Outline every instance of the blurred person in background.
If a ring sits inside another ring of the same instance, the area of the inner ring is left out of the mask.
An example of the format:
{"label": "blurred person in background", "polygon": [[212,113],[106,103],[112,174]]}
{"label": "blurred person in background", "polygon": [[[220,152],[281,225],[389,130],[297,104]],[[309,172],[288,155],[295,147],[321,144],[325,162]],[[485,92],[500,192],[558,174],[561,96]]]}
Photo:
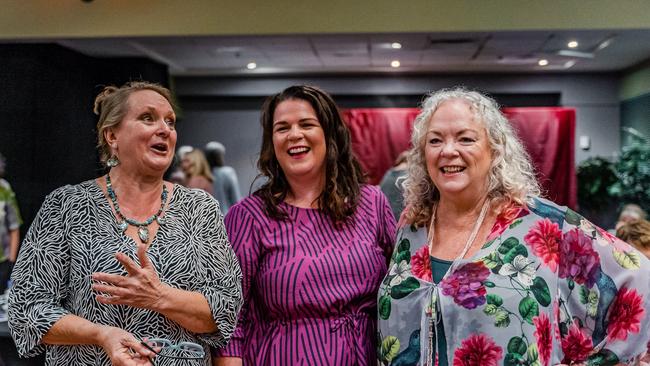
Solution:
{"label": "blurred person in background", "polygon": [[403,188],[402,185],[403,181],[407,174],[407,155],[408,151],[401,152],[396,159],[393,166],[384,175],[380,183],[380,188],[389,200],[395,219],[398,220],[404,208]]}
{"label": "blurred person in background", "polygon": [[196,188],[201,189],[213,196],[213,184],[214,178],[210,170],[210,168],[203,152],[197,148],[183,155],[181,162],[181,166],[185,175],[185,186],[188,188]]}
{"label": "blurred person in background", "polygon": [[619,226],[615,235],[622,240],[627,242],[635,247],[640,251],[650,258],[650,221],[639,219],[641,220],[632,221]]}
{"label": "blurred person in background", "polygon": [[615,226],[615,231],[621,226],[627,223],[634,221],[642,220],[646,219],[647,215],[645,211],[637,204],[625,204],[622,209]]}
{"label": "blurred person in background", "polygon": [[4,179],[6,167],[6,161],[3,155],[0,153],[0,295],[5,294],[12,269],[17,257],[19,246],[19,229],[22,222],[15,194],[8,181]]}
{"label": "blurred person in background", "polygon": [[225,165],[225,146],[217,141],[212,141],[205,145],[205,151],[206,157],[211,168],[214,179],[213,184],[213,190],[214,196],[220,204],[221,211],[224,215],[228,212],[229,208],[241,199],[238,180],[236,172],[232,167]]}

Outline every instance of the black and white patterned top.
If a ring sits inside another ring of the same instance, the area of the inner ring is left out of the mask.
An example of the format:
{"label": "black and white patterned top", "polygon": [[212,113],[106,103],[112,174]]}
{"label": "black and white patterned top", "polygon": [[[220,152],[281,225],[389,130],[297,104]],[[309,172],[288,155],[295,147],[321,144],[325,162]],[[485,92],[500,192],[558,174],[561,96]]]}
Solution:
{"label": "black and white patterned top", "polygon": [[9,326],[20,356],[29,357],[46,351],[46,365],[110,365],[110,361],[100,346],[58,346],[41,344],[42,336],[65,314],[74,314],[96,323],[118,327],[129,331],[137,338],[167,338],[175,342],[188,341],[202,344],[206,352],[205,360],[191,361],[156,358],[155,365],[210,365],[209,346],[221,347],[227,343],[234,329],[241,304],[241,269],[228,241],[221,213],[215,200],[204,192],[175,185],[165,215],[166,221],[158,230],[148,250],[147,255],[164,283],[183,290],[199,292],[205,296],[219,330],[211,334],[193,334],[156,312],[122,305],[107,305],[97,302],[92,287],[91,273],[98,272],[126,275],[126,271],[113,255],[119,251],[125,253],[138,264],[136,243],[119,229],[111,208],[101,189],[93,179],[77,185],[66,185],[48,195],[24,240],[13,274],[14,283],[9,302]]}

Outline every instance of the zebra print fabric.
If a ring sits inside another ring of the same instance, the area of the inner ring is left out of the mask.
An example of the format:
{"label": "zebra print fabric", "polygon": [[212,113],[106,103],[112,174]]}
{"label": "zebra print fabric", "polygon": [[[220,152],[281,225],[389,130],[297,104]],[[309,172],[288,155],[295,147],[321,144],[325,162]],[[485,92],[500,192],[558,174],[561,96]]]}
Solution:
{"label": "zebra print fabric", "polygon": [[100,188],[93,179],[77,185],[61,187],[47,196],[23,243],[13,274],[14,284],[10,297],[9,310],[9,326],[19,354],[26,358],[46,351],[46,365],[111,365],[109,360],[100,346],[67,346],[45,345],[41,343],[43,335],[65,314],[74,314],[96,323],[118,327],[129,331],[137,338],[167,338],[175,342],[188,341],[202,344],[207,352],[204,360],[184,361],[156,358],[155,365],[210,365],[210,354],[208,346],[225,346],[233,332],[241,302],[241,273],[237,259],[229,244],[218,205],[214,199],[203,191],[188,189],[175,184],[165,216],[167,222],[159,228],[147,254],[163,282],[180,289],[198,292],[206,297],[219,331],[212,334],[193,334],[158,313],[147,310],[120,305],[106,305],[98,303],[91,288],[91,275],[94,271],[125,275],[125,271],[113,255],[120,250],[138,263],[136,242],[121,232],[108,202]]}

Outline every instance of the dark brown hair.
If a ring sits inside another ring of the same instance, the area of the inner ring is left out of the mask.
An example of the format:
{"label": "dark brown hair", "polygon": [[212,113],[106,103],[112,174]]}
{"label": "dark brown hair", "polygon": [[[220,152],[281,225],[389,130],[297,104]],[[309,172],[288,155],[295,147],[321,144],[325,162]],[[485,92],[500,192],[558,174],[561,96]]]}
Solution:
{"label": "dark brown hair", "polygon": [[352,153],[350,133],[332,97],[325,92],[315,87],[309,86],[292,86],[279,93],[271,96],[266,100],[262,108],[261,122],[263,130],[263,136],[258,163],[259,177],[264,177],[268,179],[255,193],[264,200],[266,214],[275,219],[283,220],[287,218],[286,212],[282,211],[278,206],[286,197],[289,192],[290,187],[275,155],[273,143],[273,118],[276,107],[282,102],[288,100],[303,100],[309,103],[315,111],[318,120],[324,132],[326,144],[325,173],[325,186],[318,199],[318,207],[326,213],[335,224],[346,221],[355,211],[358,204],[360,193],[360,184],[364,182],[363,174],[359,163]]}
{"label": "dark brown hair", "polygon": [[104,134],[106,129],[117,126],[124,118],[128,111],[128,99],[131,94],[137,91],[144,90],[151,90],[158,93],[168,101],[175,112],[177,108],[174,103],[170,91],[166,88],[158,84],[144,81],[129,82],[120,87],[112,86],[107,86],[95,97],[93,112],[99,116],[97,127],[98,147],[100,155],[100,161],[105,164],[111,154],[110,148],[107,143]]}

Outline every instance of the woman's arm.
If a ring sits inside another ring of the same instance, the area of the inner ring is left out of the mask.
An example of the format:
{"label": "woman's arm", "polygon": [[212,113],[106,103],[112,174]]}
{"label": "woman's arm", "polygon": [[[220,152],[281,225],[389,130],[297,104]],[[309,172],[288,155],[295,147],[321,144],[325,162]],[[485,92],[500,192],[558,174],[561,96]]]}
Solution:
{"label": "woman's arm", "polygon": [[208,195],[204,193],[197,195],[197,204],[203,204],[202,209],[196,212],[199,222],[192,222],[189,228],[194,236],[193,242],[198,253],[197,262],[193,264],[197,268],[196,291],[188,291],[172,287],[161,282],[157,272],[147,256],[147,247],[143,245],[137,248],[138,264],[123,253],[117,253],[116,258],[123,266],[127,272],[127,276],[122,276],[104,273],[94,273],[92,279],[106,283],[94,283],[93,289],[103,294],[97,296],[98,301],[105,304],[118,304],[147,309],[158,312],[191,332],[199,334],[201,338],[211,345],[225,345],[234,329],[241,304],[241,272],[235,255],[228,241],[221,214],[214,199]]}
{"label": "woman's arm", "polygon": [[213,365],[226,366],[237,366],[242,365],[242,357],[245,351],[245,344],[247,337],[245,330],[245,325],[254,320],[251,308],[251,289],[260,265],[260,259],[262,255],[260,239],[260,226],[247,207],[252,202],[247,199],[230,208],[225,219],[225,225],[234,251],[240,263],[242,272],[242,292],[244,301],[236,328],[230,341],[227,346],[214,350]]}
{"label": "woman's arm", "polygon": [[131,334],[119,328],[95,324],[87,320],[72,314],[68,314],[57,321],[42,338],[42,342],[46,344],[57,345],[97,345],[102,347],[110,359],[113,365],[135,366],[152,364],[149,358],[156,355],[145,347]]}
{"label": "woman's arm", "polygon": [[237,357],[217,357],[213,358],[213,366],[241,366],[243,365],[242,360],[241,358]]}
{"label": "woman's arm", "polygon": [[196,333],[211,333],[217,330],[210,308],[206,299],[202,294],[174,288],[161,282],[156,271],[146,255],[147,247],[139,244],[138,251],[139,265],[122,253],[117,253],[116,258],[124,267],[129,275],[123,276],[104,273],[93,273],[93,280],[109,283],[108,284],[93,283],[93,289],[103,294],[96,296],[98,302],[105,304],[122,305],[148,309],[160,313],[189,331]]}
{"label": "woman's arm", "polygon": [[20,234],[18,229],[17,229],[10,231],[10,252],[8,257],[10,262],[15,262],[17,258],[19,246],[19,240]]}
{"label": "woman's arm", "polygon": [[73,194],[70,186],[56,190],[47,196],[25,237],[12,274],[13,286],[9,296],[8,323],[18,353],[23,357],[33,357],[43,352],[45,348],[42,338],[56,322],[70,312],[61,305],[68,292],[68,284],[66,280],[69,276],[70,260],[70,250],[65,235],[64,204],[65,198]]}
{"label": "woman's arm", "polygon": [[[621,363],[637,364],[645,354],[650,337],[650,315],[645,307],[650,297],[648,282],[650,275],[650,261],[632,247],[607,233],[573,212],[566,215],[559,244],[559,258],[557,270],[558,280],[558,307],[561,343],[565,356],[565,361],[580,361],[596,359],[606,359]],[[588,350],[578,351],[572,345],[583,340],[585,344],[589,344]],[[598,351],[594,356],[594,349]]]}
{"label": "woman's arm", "polygon": [[396,224],[394,216],[388,200],[381,190],[377,188],[376,195],[376,202],[378,233],[378,245],[384,252],[387,264],[389,263],[391,258],[396,236]]}

